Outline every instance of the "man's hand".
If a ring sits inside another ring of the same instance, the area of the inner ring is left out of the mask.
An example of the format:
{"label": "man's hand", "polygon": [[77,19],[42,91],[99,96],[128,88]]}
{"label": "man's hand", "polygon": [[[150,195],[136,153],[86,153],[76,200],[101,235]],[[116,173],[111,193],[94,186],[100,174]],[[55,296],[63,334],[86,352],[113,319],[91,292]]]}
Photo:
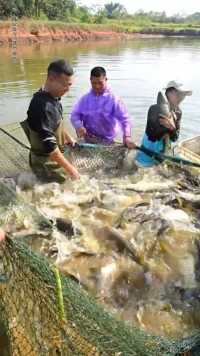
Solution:
{"label": "man's hand", "polygon": [[66,132],[65,133],[65,144],[72,144],[70,145],[75,146],[76,140],[72,137]]}
{"label": "man's hand", "polygon": [[0,231],[0,242],[4,240],[5,238],[5,234],[3,230],[1,228]]}
{"label": "man's hand", "polygon": [[75,167],[71,167],[71,168],[67,170],[67,173],[74,179],[80,179],[80,176],[76,168]]}
{"label": "man's hand", "polygon": [[82,128],[77,129],[77,136],[80,138],[85,138],[86,134],[87,136],[87,131],[84,127],[80,127]]}
{"label": "man's hand", "polygon": [[130,149],[132,149],[136,148],[136,144],[133,142],[132,142],[130,137],[124,137],[124,145]]}
{"label": "man's hand", "polygon": [[80,177],[80,176],[77,170],[64,156],[58,148],[56,148],[50,155],[50,159],[55,162],[58,163],[59,166],[63,167],[67,174],[68,173],[72,178],[76,179],[79,179]]}
{"label": "man's hand", "polygon": [[65,144],[69,144],[73,146],[75,146],[76,142],[76,141],[73,137],[69,136],[68,136],[65,142]]}
{"label": "man's hand", "polygon": [[174,120],[172,120],[168,117],[163,117],[159,119],[159,123],[163,126],[171,131],[177,130],[176,129],[175,125],[173,121]]}

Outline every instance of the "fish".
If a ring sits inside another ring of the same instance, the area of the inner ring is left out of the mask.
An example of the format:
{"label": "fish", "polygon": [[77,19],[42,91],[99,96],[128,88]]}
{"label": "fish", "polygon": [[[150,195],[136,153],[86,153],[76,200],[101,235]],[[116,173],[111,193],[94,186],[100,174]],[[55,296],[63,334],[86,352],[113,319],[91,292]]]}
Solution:
{"label": "fish", "polygon": [[[123,171],[108,175],[101,171],[95,177],[83,173],[79,181],[67,181],[63,186],[56,183],[36,184],[31,188],[22,183],[6,182],[8,188],[7,197],[2,196],[4,202],[0,215],[1,221],[5,222],[4,215],[12,206],[8,226],[14,233],[15,238],[23,240],[35,251],[39,252],[56,265],[65,274],[74,278],[83,288],[87,290],[110,311],[117,313],[118,318],[128,320],[132,325],[145,328],[158,334],[165,335],[169,334],[165,324],[169,326],[171,336],[176,335],[176,328],[171,327],[172,320],[180,327],[180,333],[186,334],[198,326],[197,313],[198,292],[200,275],[199,251],[196,247],[200,239],[199,202],[200,187],[198,177],[194,177],[173,165],[163,165],[149,170],[138,170],[130,173]],[[38,214],[46,219],[50,225],[48,229],[39,224]],[[190,317],[192,324],[187,320],[189,303],[193,311]],[[175,315],[181,312],[185,325],[185,330],[182,326],[181,319]],[[153,312],[159,314],[159,323],[154,322]],[[141,310],[141,324],[137,316],[137,310]],[[181,296],[178,288],[184,291]]]}
{"label": "fish", "polygon": [[6,184],[0,180],[0,225],[5,228],[5,230],[15,233],[19,230],[26,230],[27,236],[29,231],[30,235],[35,233],[39,231],[45,234],[46,230],[47,235],[51,232],[53,228],[53,224],[51,220],[42,214],[34,207],[28,204],[18,195],[16,191]]}
{"label": "fish", "polygon": [[[157,235],[159,235],[163,233],[169,226],[169,225],[166,218],[165,220],[164,214],[163,216],[156,210],[156,206],[155,209],[153,205],[146,202],[144,202],[129,207],[123,211],[116,222],[116,226],[118,227],[122,226],[123,223],[134,223],[143,224],[148,223],[149,227],[150,230],[155,231],[157,230]],[[150,228],[150,222],[152,226]]]}
{"label": "fish", "polygon": [[140,261],[134,249],[134,247],[128,239],[124,236],[122,232],[115,228],[107,226],[95,230],[95,234],[96,238],[101,239],[101,244],[106,244],[106,245],[108,249],[108,244],[107,246],[106,241],[111,242],[110,248],[115,248],[118,253],[128,254],[135,262],[140,264]]}
{"label": "fish", "polygon": [[73,221],[71,219],[63,218],[56,218],[56,226],[58,230],[64,233],[67,237],[71,238],[82,234],[80,230],[74,226]]}
{"label": "fish", "polygon": [[176,184],[177,183],[170,181],[162,182],[148,181],[144,180],[134,184],[121,185],[117,186],[116,187],[113,183],[112,188],[115,188],[128,191],[139,192],[148,192],[161,191],[168,190],[172,188],[175,188]]}
{"label": "fish", "polygon": [[101,295],[107,303],[115,307],[121,308],[125,306],[134,295],[138,292],[144,289],[146,283],[145,274],[143,268],[135,262],[128,258],[122,256],[110,261],[110,263],[103,265],[100,271],[100,287]]}

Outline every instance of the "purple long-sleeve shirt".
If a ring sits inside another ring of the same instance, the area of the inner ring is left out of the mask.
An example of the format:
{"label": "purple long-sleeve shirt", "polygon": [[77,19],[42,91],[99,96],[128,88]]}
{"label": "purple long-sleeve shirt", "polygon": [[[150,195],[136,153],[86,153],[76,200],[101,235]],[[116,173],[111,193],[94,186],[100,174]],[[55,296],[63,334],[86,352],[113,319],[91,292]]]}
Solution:
{"label": "purple long-sleeve shirt", "polygon": [[83,96],[81,98],[75,106],[71,115],[71,122],[73,126],[76,130],[82,127],[86,128],[88,134],[109,142],[112,142],[118,133],[121,127],[121,129],[124,137],[131,137],[131,126],[129,121],[129,117],[126,109],[124,105],[120,99],[113,94],[109,88],[106,88],[102,94],[98,95],[92,90]]}

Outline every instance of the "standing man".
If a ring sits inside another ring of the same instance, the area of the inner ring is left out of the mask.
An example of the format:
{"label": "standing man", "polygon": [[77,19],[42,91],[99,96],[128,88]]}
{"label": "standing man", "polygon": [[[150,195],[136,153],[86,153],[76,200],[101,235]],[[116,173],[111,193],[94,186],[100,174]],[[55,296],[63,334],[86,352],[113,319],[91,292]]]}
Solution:
{"label": "standing man", "polygon": [[86,142],[108,144],[112,143],[121,129],[123,136],[123,143],[129,148],[133,148],[134,145],[131,141],[131,129],[129,117],[125,107],[119,98],[115,96],[107,85],[106,70],[102,67],[96,67],[91,70],[90,80],[92,88],[89,92],[82,97],[75,106],[71,115],[71,122],[77,133],[77,137],[84,138]]}
{"label": "standing man", "polygon": [[76,169],[63,155],[65,143],[75,144],[73,140],[69,135],[64,127],[62,104],[60,102],[60,98],[67,92],[68,92],[72,84],[73,70],[70,64],[62,58],[49,64],[47,72],[47,78],[43,87],[39,91],[35,93],[32,99],[27,113],[28,117],[21,124],[27,136],[31,146],[30,153],[30,165],[32,170],[40,180],[51,181],[64,182],[66,178],[66,174],[76,179],[80,177]]}
{"label": "standing man", "polygon": [[[142,144],[143,147],[152,151],[156,153],[164,153],[166,149],[170,144],[178,139],[180,130],[180,125],[182,114],[182,112],[179,106],[186,96],[192,95],[191,91],[181,89],[182,84],[178,83],[175,81],[170,81],[167,85],[164,93],[159,91],[157,98],[157,103],[149,108],[147,119],[147,123],[145,133],[143,137]],[[138,162],[140,166],[147,167],[153,166],[156,163],[154,159],[142,152],[139,152],[136,157],[136,161]]]}

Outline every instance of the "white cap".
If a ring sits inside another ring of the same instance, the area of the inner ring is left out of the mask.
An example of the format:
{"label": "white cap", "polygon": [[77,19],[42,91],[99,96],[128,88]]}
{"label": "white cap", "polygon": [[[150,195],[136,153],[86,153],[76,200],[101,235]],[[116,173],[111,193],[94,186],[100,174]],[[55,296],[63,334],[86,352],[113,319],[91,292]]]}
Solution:
{"label": "white cap", "polygon": [[170,88],[174,88],[175,89],[182,94],[184,94],[184,96],[190,96],[192,95],[192,91],[188,90],[181,89],[181,87],[184,85],[174,80],[173,80],[169,82],[168,82],[167,86],[164,89],[166,90]]}

